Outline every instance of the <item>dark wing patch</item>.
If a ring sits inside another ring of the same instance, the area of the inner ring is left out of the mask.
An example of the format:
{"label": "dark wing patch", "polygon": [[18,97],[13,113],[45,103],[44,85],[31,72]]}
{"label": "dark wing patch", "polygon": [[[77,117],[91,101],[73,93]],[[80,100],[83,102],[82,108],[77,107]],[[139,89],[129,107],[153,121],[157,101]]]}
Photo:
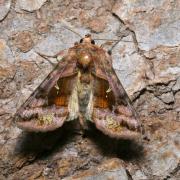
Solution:
{"label": "dark wing patch", "polygon": [[115,103],[115,98],[109,86],[109,85],[108,81],[105,80],[95,76],[93,76],[94,78],[94,107],[101,108],[106,108],[104,109],[108,108],[112,110],[113,106]]}
{"label": "dark wing patch", "polygon": [[[96,72],[102,72],[100,77],[95,72],[94,79],[94,105],[93,114],[92,118],[97,128],[103,132],[111,137],[116,138],[122,138],[129,139],[134,138],[140,135],[140,124],[138,120],[137,115],[127,94],[119,80],[111,64],[111,60],[107,59],[102,59],[102,63],[95,64]],[[106,77],[103,80],[102,77]]]}
{"label": "dark wing patch", "polygon": [[61,127],[68,116],[68,103],[69,97],[73,88],[73,86],[76,80],[77,74],[75,67],[76,67],[76,63],[72,61],[68,62],[67,58],[64,58],[57,66],[45,79],[41,84],[32,94],[27,100],[20,108],[15,115],[15,119],[17,126],[27,131],[43,132],[55,130],[56,128]]}
{"label": "dark wing patch", "polygon": [[48,95],[48,105],[52,105],[55,104],[57,106],[68,106],[69,97],[70,97],[72,90],[74,87],[74,86],[76,79],[77,75],[75,73],[75,75],[68,77],[60,78],[57,82],[55,86],[51,89]]}

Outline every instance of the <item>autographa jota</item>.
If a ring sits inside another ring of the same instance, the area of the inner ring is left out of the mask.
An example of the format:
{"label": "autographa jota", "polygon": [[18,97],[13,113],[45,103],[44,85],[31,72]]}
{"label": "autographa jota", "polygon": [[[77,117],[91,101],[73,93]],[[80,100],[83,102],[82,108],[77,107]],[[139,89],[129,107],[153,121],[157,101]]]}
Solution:
{"label": "autographa jota", "polygon": [[129,98],[114,70],[112,66],[112,61],[111,57],[106,50],[96,45],[90,35],[88,33],[80,42],[75,44],[62,59],[55,68],[45,79],[20,108],[17,112],[15,118],[17,126],[27,131],[42,132],[52,131],[62,126],[64,122],[74,120],[78,118],[81,125],[85,128],[87,124],[87,121],[94,123],[97,128],[105,134],[113,138],[132,138],[137,137],[140,133],[140,124],[135,111]]}

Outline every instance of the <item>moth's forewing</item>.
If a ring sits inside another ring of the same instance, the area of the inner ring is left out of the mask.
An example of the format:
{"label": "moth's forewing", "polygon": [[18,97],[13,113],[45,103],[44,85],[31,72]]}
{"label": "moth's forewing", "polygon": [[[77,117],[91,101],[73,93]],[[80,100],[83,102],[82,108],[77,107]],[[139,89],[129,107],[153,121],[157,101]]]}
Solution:
{"label": "moth's forewing", "polygon": [[50,73],[40,85],[31,95],[27,100],[20,108],[15,115],[15,119],[17,126],[27,131],[34,131],[39,132],[37,131],[43,132],[55,130],[57,128],[62,126],[64,122],[67,118],[69,113],[68,108],[68,103],[73,89],[73,85],[75,84],[77,78],[76,63],[73,59],[72,53],[70,53],[62,59],[58,64],[56,68]]}
{"label": "moth's forewing", "polygon": [[119,80],[112,66],[112,61],[110,56],[106,52],[101,51],[99,56],[94,56],[95,71],[94,76],[94,106],[92,119],[98,129],[109,136],[115,138],[124,138],[126,139],[135,138],[140,135],[140,127],[141,125],[137,117],[137,115],[127,94]]}

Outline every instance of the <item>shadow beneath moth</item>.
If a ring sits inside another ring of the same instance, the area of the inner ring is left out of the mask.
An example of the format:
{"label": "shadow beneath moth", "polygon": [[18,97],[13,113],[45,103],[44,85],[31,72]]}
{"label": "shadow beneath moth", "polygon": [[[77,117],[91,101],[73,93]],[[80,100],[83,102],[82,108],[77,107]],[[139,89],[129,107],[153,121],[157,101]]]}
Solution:
{"label": "shadow beneath moth", "polygon": [[62,126],[64,122],[78,119],[83,130],[88,128],[88,122],[94,123],[97,129],[112,138],[123,139],[131,139],[138,138],[140,134],[141,124],[138,119],[137,115],[126,92],[116,74],[112,66],[112,60],[110,54],[105,50],[95,44],[89,33],[78,43],[75,43],[73,47],[69,49],[66,55],[61,60],[55,68],[45,79],[20,108],[15,115],[15,121],[18,127],[26,131],[35,132],[45,132],[52,131]]}

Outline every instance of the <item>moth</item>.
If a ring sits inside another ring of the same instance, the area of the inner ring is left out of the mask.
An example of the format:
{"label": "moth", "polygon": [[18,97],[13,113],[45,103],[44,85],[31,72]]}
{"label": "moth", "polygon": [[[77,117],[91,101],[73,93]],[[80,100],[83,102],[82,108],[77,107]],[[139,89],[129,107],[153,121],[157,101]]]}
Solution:
{"label": "moth", "polygon": [[78,119],[83,129],[88,128],[88,122],[94,123],[97,128],[105,134],[113,138],[122,139],[120,138],[130,139],[139,136],[141,126],[136,113],[128,96],[116,74],[113,68],[111,55],[107,51],[95,44],[95,43],[90,34],[86,34],[84,38],[81,39],[79,43],[75,43],[73,47],[69,48],[68,52],[61,60],[55,68],[45,79],[20,108],[15,115],[15,121],[18,127],[26,131],[43,132],[52,131],[62,126],[66,122]]}

